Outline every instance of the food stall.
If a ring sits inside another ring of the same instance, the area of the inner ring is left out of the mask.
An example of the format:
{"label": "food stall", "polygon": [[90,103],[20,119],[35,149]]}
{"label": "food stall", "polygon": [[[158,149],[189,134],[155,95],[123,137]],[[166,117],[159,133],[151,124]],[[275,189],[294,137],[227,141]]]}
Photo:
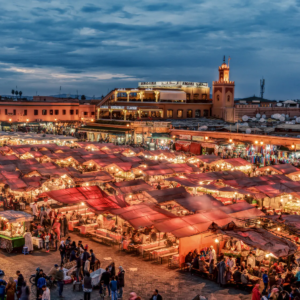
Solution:
{"label": "food stall", "polygon": [[9,210],[5,211],[0,211],[0,249],[6,249],[7,253],[11,253],[14,248],[24,247],[25,241],[23,236],[25,233],[25,222],[33,221],[33,216],[27,213],[20,211],[15,211]]}

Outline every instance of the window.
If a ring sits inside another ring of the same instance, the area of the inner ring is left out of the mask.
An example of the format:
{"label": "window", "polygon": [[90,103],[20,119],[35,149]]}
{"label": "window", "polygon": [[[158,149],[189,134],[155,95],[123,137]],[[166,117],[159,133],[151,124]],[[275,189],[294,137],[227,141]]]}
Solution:
{"label": "window", "polygon": [[78,108],[76,111],[76,115],[78,115],[79,111],[78,113]]}
{"label": "window", "polygon": [[230,102],[230,96],[228,94],[227,98],[227,102]]}
{"label": "window", "polygon": [[38,115],[38,110],[34,110],[34,115]]}
{"label": "window", "polygon": [[27,116],[27,108],[26,110],[25,108],[24,113],[24,114],[22,115]]}
{"label": "window", "polygon": [[167,118],[173,118],[173,110],[172,109],[168,109],[167,112]]}
{"label": "window", "polygon": [[52,115],[53,115],[53,110],[49,110],[49,114]]}
{"label": "window", "polygon": [[221,100],[220,99],[218,94],[217,97],[217,101]]}
{"label": "window", "polygon": [[74,115],[74,110],[70,110],[70,115]]}
{"label": "window", "polygon": [[192,118],[193,116],[193,111],[190,109],[188,109],[187,112],[187,118]]}
{"label": "window", "polygon": [[88,116],[88,112],[84,112],[84,116]]}
{"label": "window", "polygon": [[200,118],[201,116],[201,110],[195,110],[195,118]]}
{"label": "window", "polygon": [[5,115],[7,115],[7,109],[5,109]]}
{"label": "window", "polygon": [[204,117],[208,117],[209,115],[209,110],[204,110],[204,114],[203,115]]}
{"label": "window", "polygon": [[55,115],[59,115],[59,110],[55,110]]}
{"label": "window", "polygon": [[202,99],[205,100],[207,99],[207,94],[202,94]]}
{"label": "window", "polygon": [[13,115],[16,115],[16,109],[13,110]]}
{"label": "window", "polygon": [[183,116],[183,110],[179,109],[178,111],[177,109],[177,116],[178,118],[182,118]]}
{"label": "window", "polygon": [[65,115],[66,115],[66,110],[62,110],[62,114]]}
{"label": "window", "polygon": [[95,116],[95,112],[91,112],[92,117],[94,114]]}
{"label": "window", "polygon": [[47,110],[42,110],[42,115],[47,115]]}

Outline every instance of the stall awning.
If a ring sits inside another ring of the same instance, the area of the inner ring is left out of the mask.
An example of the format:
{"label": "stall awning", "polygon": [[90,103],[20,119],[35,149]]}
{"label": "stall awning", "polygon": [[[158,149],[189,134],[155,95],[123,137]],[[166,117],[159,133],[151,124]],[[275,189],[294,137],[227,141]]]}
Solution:
{"label": "stall awning", "polygon": [[47,195],[47,196],[57,201],[62,203],[71,205],[72,204],[76,204],[80,205],[83,203],[89,207],[99,212],[104,211],[111,209],[117,208],[126,207],[127,205],[125,201],[117,197],[109,196],[97,186],[89,186],[85,187],[82,187],[59,190],[44,193]]}
{"label": "stall awning", "polygon": [[271,253],[277,257],[283,257],[288,256],[294,254],[297,250],[297,246],[292,242],[286,239],[281,238],[275,235],[264,229],[260,228],[249,228],[239,227],[233,222],[232,222],[220,228],[216,224],[212,224],[210,228],[213,232],[226,235],[237,239],[243,241],[247,245],[256,248],[260,249],[268,253]]}
{"label": "stall awning", "polygon": [[2,218],[2,217],[6,219],[11,223],[16,222],[31,221],[33,220],[33,216],[32,215],[22,211],[19,211],[7,210],[5,211],[1,211],[0,214],[0,218]]}
{"label": "stall awning", "polygon": [[119,209],[111,210],[111,213],[116,215],[127,221],[135,228],[150,226],[157,222],[163,221],[167,219],[168,220],[172,218],[176,218],[176,216],[170,213],[163,209],[159,208],[154,205],[139,204],[141,205],[134,205]]}

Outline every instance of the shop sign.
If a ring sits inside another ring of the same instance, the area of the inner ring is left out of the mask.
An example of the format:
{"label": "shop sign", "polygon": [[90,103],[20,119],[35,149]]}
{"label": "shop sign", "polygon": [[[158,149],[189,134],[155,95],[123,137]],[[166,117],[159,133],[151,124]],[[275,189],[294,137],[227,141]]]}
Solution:
{"label": "shop sign", "polygon": [[154,127],[168,127],[170,123],[168,122],[154,122]]}
{"label": "shop sign", "polygon": [[204,136],[192,136],[192,140],[195,141],[204,141]]}
{"label": "shop sign", "polygon": [[108,106],[101,106],[101,109],[108,109]]}
{"label": "shop sign", "polygon": [[127,106],[127,108],[125,109],[130,110],[137,110],[137,107],[131,106]]}
{"label": "shop sign", "polygon": [[146,122],[146,126],[151,126],[152,127],[154,123],[155,122]]}
{"label": "shop sign", "polygon": [[191,135],[179,135],[179,139],[186,140],[191,140]]}
{"label": "shop sign", "polygon": [[296,150],[300,150],[300,144],[296,144]]}
{"label": "shop sign", "polygon": [[141,126],[146,126],[147,125],[146,122],[135,121],[134,124],[134,125]]}
{"label": "shop sign", "polygon": [[120,110],[124,109],[124,106],[111,106],[111,109],[122,109]]}

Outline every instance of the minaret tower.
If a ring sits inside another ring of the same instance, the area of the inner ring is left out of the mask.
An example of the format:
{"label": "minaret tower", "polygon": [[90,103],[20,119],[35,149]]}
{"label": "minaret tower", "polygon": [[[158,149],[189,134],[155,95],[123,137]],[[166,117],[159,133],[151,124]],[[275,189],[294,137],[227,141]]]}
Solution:
{"label": "minaret tower", "polygon": [[223,59],[223,64],[219,68],[219,81],[213,81],[213,93],[212,97],[213,99],[212,116],[222,119],[229,122],[234,122],[234,91],[235,85],[234,81],[230,81],[229,75],[230,71],[229,63],[230,61],[230,56],[228,60],[228,65],[225,61],[225,55]]}

